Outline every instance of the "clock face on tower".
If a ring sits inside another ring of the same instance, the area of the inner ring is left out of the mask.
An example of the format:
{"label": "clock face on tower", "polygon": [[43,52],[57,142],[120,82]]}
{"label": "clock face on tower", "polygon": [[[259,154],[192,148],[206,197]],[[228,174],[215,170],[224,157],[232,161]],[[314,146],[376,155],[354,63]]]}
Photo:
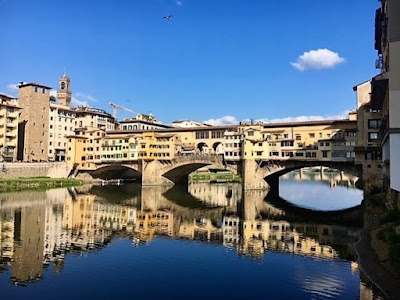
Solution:
{"label": "clock face on tower", "polygon": [[61,82],[61,89],[65,89],[65,82]]}

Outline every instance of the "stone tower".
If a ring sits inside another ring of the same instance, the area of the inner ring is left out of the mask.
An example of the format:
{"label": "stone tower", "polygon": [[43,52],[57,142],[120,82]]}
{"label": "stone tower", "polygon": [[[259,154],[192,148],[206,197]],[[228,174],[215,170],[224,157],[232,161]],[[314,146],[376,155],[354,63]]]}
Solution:
{"label": "stone tower", "polygon": [[57,99],[59,104],[62,105],[70,107],[71,97],[70,83],[70,79],[64,72],[64,74],[63,76],[59,78],[59,88],[57,92]]}
{"label": "stone tower", "polygon": [[18,128],[18,151],[17,156],[18,160],[27,161],[48,161],[48,143],[49,129],[50,89],[52,88],[38,83],[21,83],[19,86],[19,93],[18,102],[22,109],[20,113]]}

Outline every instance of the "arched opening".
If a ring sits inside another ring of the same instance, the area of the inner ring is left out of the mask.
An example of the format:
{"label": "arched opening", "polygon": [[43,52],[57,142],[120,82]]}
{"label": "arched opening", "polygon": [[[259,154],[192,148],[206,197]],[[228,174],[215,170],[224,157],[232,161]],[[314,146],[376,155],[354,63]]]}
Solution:
{"label": "arched opening", "polygon": [[224,150],[223,143],[221,142],[215,142],[212,147],[213,151],[212,154],[218,155],[222,155],[224,154]]}
{"label": "arched opening", "polygon": [[138,171],[128,166],[120,165],[116,164],[114,165],[110,165],[102,167],[94,171],[91,171],[90,174],[93,178],[97,178],[105,180],[110,179],[121,179],[139,182],[141,182],[140,177],[141,179],[141,173]]}
{"label": "arched opening", "polygon": [[196,147],[196,154],[205,155],[209,154],[209,148],[207,144],[203,142],[199,143],[198,143]]}

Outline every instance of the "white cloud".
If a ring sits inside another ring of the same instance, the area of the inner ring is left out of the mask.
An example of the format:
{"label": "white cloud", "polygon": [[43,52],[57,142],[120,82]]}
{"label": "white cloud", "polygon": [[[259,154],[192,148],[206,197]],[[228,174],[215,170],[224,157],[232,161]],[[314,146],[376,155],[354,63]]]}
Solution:
{"label": "white cloud", "polygon": [[330,50],[325,48],[326,49],[311,50],[302,54],[298,58],[296,62],[291,62],[291,65],[299,71],[303,71],[311,69],[325,69],[332,68],[341,63],[345,62],[345,58],[339,56],[339,54]]}
{"label": "white cloud", "polygon": [[8,84],[7,87],[7,89],[13,92],[18,92],[18,84]]}
{"label": "white cloud", "polygon": [[176,5],[178,6],[182,6],[183,2],[179,0],[175,0]]}
{"label": "white cloud", "polygon": [[221,118],[215,119],[210,119],[203,122],[204,123],[209,124],[215,126],[220,126],[238,124],[239,122],[235,117],[227,115]]}
{"label": "white cloud", "polygon": [[76,97],[84,100],[84,101],[93,102],[97,102],[97,100],[93,97],[87,94],[80,93],[76,93],[75,95]]}
{"label": "white cloud", "polygon": [[[270,123],[277,123],[300,122],[312,121],[325,120],[330,120],[347,119],[349,111],[347,110],[337,115],[317,116],[319,115],[311,116],[300,116],[294,117],[276,118],[272,119],[264,118],[252,120],[255,122]],[[239,123],[239,120],[232,116],[226,116],[219,118],[215,119],[211,119],[204,121],[204,123],[216,126],[234,125]],[[250,119],[245,119],[241,121],[247,123],[251,121]]]}

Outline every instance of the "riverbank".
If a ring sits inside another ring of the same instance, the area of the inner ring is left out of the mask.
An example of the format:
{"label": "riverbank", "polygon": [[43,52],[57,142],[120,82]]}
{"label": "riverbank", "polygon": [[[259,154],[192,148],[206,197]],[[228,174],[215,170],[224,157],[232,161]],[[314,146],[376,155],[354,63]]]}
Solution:
{"label": "riverbank", "polygon": [[83,184],[83,181],[81,180],[66,178],[60,178],[38,177],[33,178],[29,178],[7,179],[0,179],[0,193],[3,192],[17,191],[35,189],[43,189],[59,187],[65,187],[78,186]]}
{"label": "riverbank", "polygon": [[394,268],[392,264],[389,260],[388,245],[381,240],[378,234],[382,229],[382,221],[386,217],[388,212],[382,206],[375,204],[376,199],[369,200],[369,199],[364,202],[364,228],[361,233],[359,241],[356,243],[355,248],[358,258],[358,262],[361,270],[382,292],[388,299],[400,299],[400,274]]}

